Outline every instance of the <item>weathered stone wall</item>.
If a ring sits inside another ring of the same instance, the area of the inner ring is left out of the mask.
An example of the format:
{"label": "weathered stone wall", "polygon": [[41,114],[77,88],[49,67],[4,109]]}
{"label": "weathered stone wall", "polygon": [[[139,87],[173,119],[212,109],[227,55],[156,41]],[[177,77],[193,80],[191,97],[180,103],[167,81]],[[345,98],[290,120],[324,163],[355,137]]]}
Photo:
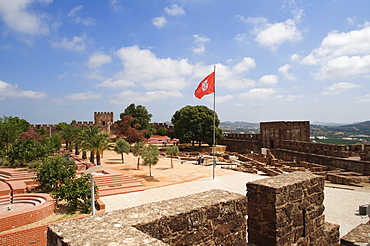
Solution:
{"label": "weathered stone wall", "polygon": [[347,234],[341,238],[341,245],[352,246],[369,245],[370,239],[370,224],[368,223],[366,224],[361,224],[356,227],[353,229]]}
{"label": "weathered stone wall", "polygon": [[267,245],[271,246],[278,245],[338,245],[339,239],[339,226],[328,223],[325,223],[323,202],[324,198],[324,180],[322,177],[303,172],[294,172],[273,177],[254,181],[247,184],[248,210],[248,243],[251,245]]}
{"label": "weathered stone wall", "polygon": [[250,140],[256,140],[258,141],[260,137],[260,134],[254,134],[238,133],[224,133],[224,137],[228,139],[233,139]]}
{"label": "weathered stone wall", "polygon": [[232,152],[237,152],[241,154],[254,152],[255,153],[259,153],[261,149],[261,146],[259,141],[255,140],[251,140],[245,139],[246,140],[238,139],[225,139],[221,140],[218,140],[218,144],[221,145],[226,145],[226,150]]}
{"label": "weathered stone wall", "polygon": [[343,145],[327,144],[320,143],[304,142],[298,141],[284,140],[279,148],[284,149],[302,152],[313,154],[329,156],[337,157],[346,158],[350,156],[350,152],[348,151],[347,150],[347,146]]}
{"label": "weathered stone wall", "polygon": [[296,159],[297,162],[308,162],[331,167],[342,169],[349,171],[363,174],[369,176],[370,174],[370,161],[361,161],[341,158],[337,157],[333,157],[308,153],[301,152],[288,150],[284,149],[274,149],[271,150],[276,157],[285,160],[291,160]]}
{"label": "weathered stone wall", "polygon": [[370,145],[366,144],[368,145],[364,145],[364,150],[361,155],[361,160],[368,161],[370,161]]}
{"label": "weathered stone wall", "polygon": [[305,142],[310,142],[310,126],[309,121],[297,121],[293,122],[260,122],[260,134],[261,132],[260,140],[263,148],[278,148],[282,145],[284,140],[289,140]]}
{"label": "weathered stone wall", "polygon": [[247,203],[246,196],[221,190],[212,190],[210,191],[144,205],[77,220],[51,225],[48,231],[48,245],[128,245],[132,246],[141,245],[241,245],[246,245],[246,219]]}

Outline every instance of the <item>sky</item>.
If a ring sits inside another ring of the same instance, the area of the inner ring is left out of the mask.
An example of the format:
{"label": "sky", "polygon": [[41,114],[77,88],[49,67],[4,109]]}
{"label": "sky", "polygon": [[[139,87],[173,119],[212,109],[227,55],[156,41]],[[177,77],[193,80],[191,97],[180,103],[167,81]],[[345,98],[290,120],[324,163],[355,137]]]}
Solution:
{"label": "sky", "polygon": [[203,79],[215,70],[216,77],[215,108],[220,121],[243,121],[255,123],[269,121],[299,121],[349,123],[369,120],[370,92],[370,7],[368,0],[188,0],[107,0],[103,1],[75,0],[0,0],[0,116],[15,116],[25,119],[33,124],[49,124],[75,121],[93,121],[93,112],[113,112],[117,121],[126,107],[132,103],[145,106],[152,115],[151,122],[163,122],[170,121],[175,112],[186,106],[204,105],[213,110],[214,94],[207,95],[200,99],[194,98],[194,91]]}

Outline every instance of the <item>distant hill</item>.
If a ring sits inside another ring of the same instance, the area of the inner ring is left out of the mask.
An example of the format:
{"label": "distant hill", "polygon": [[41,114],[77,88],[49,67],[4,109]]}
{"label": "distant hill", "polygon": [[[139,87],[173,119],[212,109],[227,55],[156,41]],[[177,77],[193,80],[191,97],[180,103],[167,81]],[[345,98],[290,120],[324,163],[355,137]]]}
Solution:
{"label": "distant hill", "polygon": [[252,123],[240,121],[233,122],[229,121],[224,121],[226,122],[221,122],[219,126],[223,131],[224,132],[229,132],[242,133],[240,132],[249,133],[259,133],[259,123]]}
{"label": "distant hill", "polygon": [[348,124],[341,123],[325,122],[320,122],[314,121],[316,122],[310,122],[311,125],[315,125],[328,126],[337,126],[346,125]]}
{"label": "distant hill", "polygon": [[311,125],[311,135],[323,135],[327,136],[334,135],[341,135],[345,136],[356,135],[370,135],[370,121],[364,121],[366,122],[355,123],[347,125],[329,126],[315,125]]}

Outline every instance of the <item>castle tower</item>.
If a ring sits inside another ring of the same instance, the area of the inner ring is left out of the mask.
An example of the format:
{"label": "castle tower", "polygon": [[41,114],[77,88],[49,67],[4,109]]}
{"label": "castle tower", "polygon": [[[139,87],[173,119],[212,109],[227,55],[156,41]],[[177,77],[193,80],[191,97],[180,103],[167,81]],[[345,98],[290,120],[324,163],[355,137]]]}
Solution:
{"label": "castle tower", "polygon": [[102,132],[106,132],[109,133],[110,131],[110,127],[114,122],[114,117],[113,112],[94,112],[94,125],[98,125],[101,128]]}
{"label": "castle tower", "polygon": [[111,124],[115,123],[114,122],[113,112],[94,112],[94,124],[96,125],[103,126]]}

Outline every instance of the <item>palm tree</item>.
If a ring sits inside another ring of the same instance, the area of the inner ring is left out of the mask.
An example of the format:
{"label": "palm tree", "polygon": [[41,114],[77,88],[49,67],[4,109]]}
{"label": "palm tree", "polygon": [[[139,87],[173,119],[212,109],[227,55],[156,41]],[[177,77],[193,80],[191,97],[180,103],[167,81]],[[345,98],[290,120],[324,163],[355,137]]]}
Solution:
{"label": "palm tree", "polygon": [[93,163],[94,163],[94,152],[92,151],[92,147],[91,140],[99,133],[100,129],[98,126],[93,125],[89,125],[88,128],[83,130],[80,136],[81,140],[82,140],[81,143],[83,151],[90,151],[90,162]]}
{"label": "palm tree", "polygon": [[101,158],[100,158],[103,151],[108,149],[112,146],[109,143],[109,135],[105,133],[103,133],[95,135],[89,140],[88,145],[89,146],[91,151],[96,155],[97,165],[101,165]]}
{"label": "palm tree", "polygon": [[74,125],[68,124],[63,127],[63,131],[61,133],[61,137],[64,141],[65,139],[66,146],[66,150],[68,151],[72,151],[72,148],[73,144],[72,144],[77,132],[77,128]]}

